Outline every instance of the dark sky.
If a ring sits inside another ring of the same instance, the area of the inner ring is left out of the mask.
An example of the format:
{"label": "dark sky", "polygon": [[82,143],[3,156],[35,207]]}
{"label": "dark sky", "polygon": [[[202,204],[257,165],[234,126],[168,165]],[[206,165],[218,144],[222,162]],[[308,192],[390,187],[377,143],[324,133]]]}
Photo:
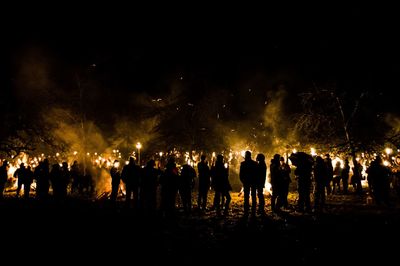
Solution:
{"label": "dark sky", "polygon": [[55,8],[50,11],[38,8],[22,10],[15,8],[1,20],[3,25],[2,86],[12,90],[12,80],[16,75],[16,61],[21,60],[20,55],[32,48],[42,51],[46,58],[50,58],[64,69],[79,71],[86,70],[92,63],[97,65],[98,77],[103,86],[122,91],[144,91],[155,94],[164,91],[172,81],[182,76],[192,79],[193,83],[205,81],[214,86],[230,89],[260,73],[269,76],[280,75],[292,81],[290,90],[307,90],[314,82],[320,85],[333,84],[341,90],[388,92],[398,89],[397,77],[400,72],[399,57],[398,25],[393,7],[387,6],[312,5],[280,6],[214,6],[168,7],[156,6],[144,8],[137,6],[84,6],[72,4]]}

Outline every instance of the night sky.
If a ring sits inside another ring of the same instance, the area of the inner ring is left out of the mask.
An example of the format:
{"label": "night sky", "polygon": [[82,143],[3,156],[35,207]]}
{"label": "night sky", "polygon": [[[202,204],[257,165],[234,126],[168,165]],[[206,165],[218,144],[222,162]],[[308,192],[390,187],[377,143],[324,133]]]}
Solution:
{"label": "night sky", "polygon": [[8,68],[10,63],[15,63],[15,57],[31,48],[39,49],[59,64],[81,68],[94,63],[110,76],[108,80],[117,87],[127,87],[134,90],[162,90],[159,80],[165,80],[174,75],[183,74],[197,76],[215,82],[219,85],[235,83],[242,77],[258,71],[273,73],[277,71],[289,72],[307,83],[312,81],[347,83],[356,89],[364,87],[375,89],[380,82],[391,81],[391,76],[399,72],[396,31],[396,20],[390,7],[364,6],[299,6],[288,7],[214,7],[170,8],[165,10],[134,7],[127,9],[115,6],[106,11],[96,9],[85,11],[74,6],[54,11],[15,12],[3,19],[5,54],[9,60],[3,61],[3,67]]}
{"label": "night sky", "polygon": [[[309,5],[283,6],[236,6],[151,7],[95,6],[83,7],[71,5],[47,11],[25,10],[14,9],[3,18],[1,74],[1,88],[15,106],[29,105],[29,101],[21,103],[21,96],[14,90],[29,87],[31,81],[35,87],[41,86],[38,82],[21,78],[21,70],[26,64],[45,66],[56,99],[47,100],[45,106],[61,99],[72,102],[77,102],[77,80],[90,83],[86,88],[86,108],[95,111],[106,123],[112,115],[130,113],[123,108],[133,100],[129,95],[144,93],[155,99],[166,97],[173,86],[183,86],[188,99],[195,98],[201,93],[208,93],[218,88],[237,94],[250,86],[261,95],[266,90],[275,90],[283,84],[295,104],[298,93],[318,88],[334,89],[356,98],[363,91],[375,97],[379,112],[399,113],[394,95],[399,85],[397,77],[400,71],[397,31],[398,25],[393,9],[389,6]],[[3,113],[11,112],[3,97],[1,107]]]}

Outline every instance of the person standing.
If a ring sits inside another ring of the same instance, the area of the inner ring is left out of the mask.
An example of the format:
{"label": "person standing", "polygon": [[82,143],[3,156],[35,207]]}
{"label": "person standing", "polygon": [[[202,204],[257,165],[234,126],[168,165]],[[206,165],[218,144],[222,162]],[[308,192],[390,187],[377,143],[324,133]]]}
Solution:
{"label": "person standing", "polygon": [[257,171],[257,176],[255,182],[256,189],[259,202],[258,207],[258,213],[262,215],[265,215],[265,202],[263,190],[264,190],[266,180],[267,168],[265,161],[265,156],[261,153],[257,155],[256,160],[258,164]]}
{"label": "person standing", "polygon": [[228,169],[224,165],[224,160],[223,155],[219,154],[216,159],[215,166],[212,167],[211,171],[212,181],[212,185],[215,191],[214,204],[217,214],[220,214],[221,208],[221,202],[225,202],[224,207],[224,215],[228,214],[231,198],[229,190],[233,190],[229,182],[229,176]]}
{"label": "person standing", "polygon": [[121,177],[121,172],[120,174],[119,166],[120,164],[118,160],[115,160],[111,169],[110,168],[111,182],[112,189],[111,192],[111,198],[110,196],[111,201],[115,203],[116,201],[119,189]]}
{"label": "person standing", "polygon": [[199,185],[198,190],[198,208],[203,211],[206,210],[208,193],[210,186],[210,169],[206,160],[206,155],[202,155],[201,157],[201,161],[197,164],[198,174]]}
{"label": "person standing", "polygon": [[6,181],[7,183],[8,175],[8,171],[9,167],[8,162],[7,160],[4,160],[1,167],[0,168],[0,200],[3,199],[4,195],[3,195],[5,187]]}
{"label": "person standing", "polygon": [[286,210],[289,206],[288,201],[289,188],[291,181],[290,175],[291,171],[290,166],[286,163],[284,158],[282,156],[280,159],[280,174],[282,178],[282,186],[281,195],[282,201],[282,205]]}
{"label": "person standing", "polygon": [[255,215],[257,204],[256,190],[255,181],[257,177],[258,170],[258,166],[257,162],[253,161],[251,157],[251,152],[246,150],[245,155],[245,160],[241,163],[239,176],[241,181],[243,185],[244,197],[244,216],[248,216],[250,207],[249,199],[250,195],[251,190],[252,204],[252,215]]}

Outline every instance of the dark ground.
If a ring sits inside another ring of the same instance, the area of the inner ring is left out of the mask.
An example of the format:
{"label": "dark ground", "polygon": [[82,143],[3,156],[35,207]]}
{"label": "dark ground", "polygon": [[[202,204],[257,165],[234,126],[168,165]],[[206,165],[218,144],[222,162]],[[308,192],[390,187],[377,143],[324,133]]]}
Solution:
{"label": "dark ground", "polygon": [[127,262],[154,265],[170,263],[181,265],[224,262],[238,264],[242,261],[261,263],[267,265],[271,262],[289,263],[322,264],[369,263],[373,261],[390,262],[398,258],[400,228],[400,215],[398,207],[381,207],[365,204],[365,199],[354,195],[331,197],[324,215],[302,214],[291,210],[285,211],[278,215],[268,212],[265,218],[258,216],[254,219],[242,219],[242,200],[234,193],[231,213],[226,217],[218,217],[211,211],[202,214],[195,212],[189,218],[179,212],[174,219],[167,220],[157,216],[152,218],[143,216],[123,207],[123,201],[113,208],[108,202],[72,199],[62,204],[49,203],[45,204],[32,199],[28,201],[12,198],[8,198],[0,204],[0,212],[2,233],[0,237],[2,257],[20,261],[24,260],[41,264],[41,262],[58,264],[87,262],[93,265],[104,262],[111,264]]}

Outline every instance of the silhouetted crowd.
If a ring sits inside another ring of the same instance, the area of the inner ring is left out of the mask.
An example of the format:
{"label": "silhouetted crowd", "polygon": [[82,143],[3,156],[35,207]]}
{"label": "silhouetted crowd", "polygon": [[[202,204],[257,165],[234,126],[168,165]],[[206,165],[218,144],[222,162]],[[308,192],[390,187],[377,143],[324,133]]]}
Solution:
{"label": "silhouetted crowd", "polygon": [[[266,215],[265,185],[268,177],[271,185],[270,209],[275,214],[293,207],[300,212],[323,212],[327,196],[338,194],[350,194],[349,184],[354,194],[362,195],[366,192],[370,194],[377,204],[393,205],[390,194],[392,188],[400,197],[400,175],[382,164],[382,160],[378,155],[366,170],[368,185],[368,190],[362,188],[363,166],[355,159],[351,169],[349,160],[345,159],[343,165],[339,162],[333,165],[330,155],[326,154],[324,159],[320,156],[312,156],[303,152],[292,153],[287,159],[276,153],[270,161],[269,170],[266,163],[264,154],[259,153],[253,161],[251,151],[245,151],[244,161],[240,165],[239,178],[243,186],[244,216]],[[179,205],[187,216],[192,212],[193,197],[197,182],[197,207],[198,211],[215,210],[218,215],[229,215],[231,200],[232,187],[229,180],[229,166],[225,161],[224,156],[219,154],[211,166],[207,160],[206,155],[202,155],[196,169],[187,163],[178,168],[175,159],[172,155],[163,169],[156,167],[156,160],[149,160],[143,168],[137,165],[134,158],[130,158],[128,163],[121,168],[119,160],[115,160],[111,168],[107,170],[111,177],[111,192],[108,196],[111,203],[116,204],[120,199],[119,195],[123,195],[125,206],[149,214],[162,213],[163,216],[174,216]],[[22,186],[24,187],[23,197],[28,200],[32,183],[36,181],[36,198],[40,200],[47,200],[49,196],[58,201],[64,201],[68,195],[92,195],[95,189],[94,178],[102,170],[95,167],[89,168],[83,166],[76,161],[69,167],[67,163],[49,165],[49,161],[45,159],[32,171],[31,167],[21,163],[19,168],[14,172],[14,176],[17,180],[16,196],[20,197]],[[9,164],[4,160],[0,169],[0,196],[2,199],[7,177]],[[297,183],[297,190],[298,196],[294,207],[290,205],[288,199],[290,185],[293,181],[291,175]],[[209,205],[208,198],[211,188],[214,192],[214,198]],[[289,158],[292,164],[292,168],[288,163]],[[311,198],[313,194],[313,207]]]}

